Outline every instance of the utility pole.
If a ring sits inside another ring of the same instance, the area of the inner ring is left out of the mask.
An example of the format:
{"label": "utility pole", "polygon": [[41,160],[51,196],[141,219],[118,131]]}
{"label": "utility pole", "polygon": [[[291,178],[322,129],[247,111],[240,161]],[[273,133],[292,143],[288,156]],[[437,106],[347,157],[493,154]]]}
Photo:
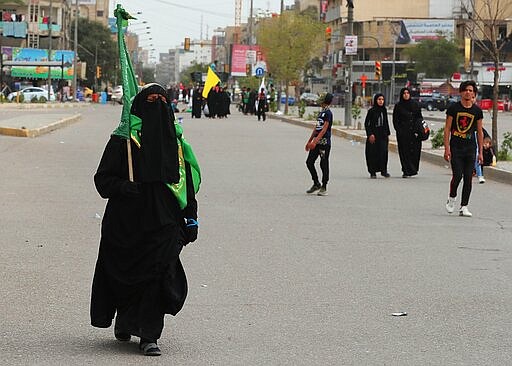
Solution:
{"label": "utility pole", "polygon": [[[352,110],[352,55],[347,55],[347,77],[346,82],[345,105],[345,126],[351,126],[351,122],[352,116],[351,114]],[[347,35],[353,35],[353,0],[347,0],[347,18],[348,30]]]}
{"label": "utility pole", "polygon": [[253,45],[253,0],[251,0],[250,4],[250,8],[249,25],[249,39],[248,43],[249,45]]}
{"label": "utility pole", "polygon": [[78,27],[79,5],[79,0],[75,0],[75,17],[74,40],[74,56],[73,67],[74,71],[73,76],[73,81],[72,85],[73,93],[73,100],[77,102],[77,72],[78,56],[77,52],[78,48]]}
{"label": "utility pole", "polygon": [[[49,44],[48,49],[48,61],[51,61],[52,45],[52,11],[53,9],[52,4],[52,0],[50,0],[49,5],[48,27]],[[50,101],[51,93],[51,68],[49,64],[48,69],[48,102]]]}

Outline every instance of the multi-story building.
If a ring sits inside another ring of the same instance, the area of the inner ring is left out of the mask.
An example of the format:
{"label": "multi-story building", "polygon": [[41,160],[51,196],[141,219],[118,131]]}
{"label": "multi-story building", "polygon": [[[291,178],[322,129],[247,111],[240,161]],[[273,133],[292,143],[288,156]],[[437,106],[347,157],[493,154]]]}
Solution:
{"label": "multi-story building", "polygon": [[1,16],[0,29],[2,34],[0,38],[0,45],[4,46],[49,49],[51,37],[51,45],[52,49],[69,49],[70,37],[69,28],[71,17],[71,11],[70,4],[65,0],[26,0],[24,1],[7,3],[0,5],[0,12]]}
{"label": "multi-story building", "polygon": [[[482,6],[485,0],[476,0],[472,2],[465,0],[419,0],[407,2],[399,0],[389,0],[385,2],[376,2],[372,0],[353,1],[353,35],[357,35],[357,53],[352,56],[353,64],[351,82],[360,88],[362,74],[368,75],[369,92],[373,92],[372,86],[382,88],[382,82],[389,84],[391,80],[398,83],[407,82],[410,77],[403,51],[413,46],[423,38],[432,38],[438,36],[440,31],[445,37],[454,37],[461,40],[470,37],[484,38],[480,35],[469,35],[466,25],[470,19]],[[334,91],[342,91],[347,89],[347,81],[345,36],[349,34],[347,0],[320,0],[320,17],[330,29],[331,36],[327,43],[323,76],[333,82],[329,87]],[[512,1],[506,0],[502,5],[500,16],[503,20],[500,32],[504,38],[511,32]],[[374,61],[382,61],[382,79],[375,78],[373,71]],[[473,59],[479,61],[486,56],[475,46],[472,52]],[[503,55],[503,61],[511,56]],[[474,3],[474,10],[468,7]],[[461,47],[461,54],[465,51]],[[395,95],[389,98],[394,99]]]}

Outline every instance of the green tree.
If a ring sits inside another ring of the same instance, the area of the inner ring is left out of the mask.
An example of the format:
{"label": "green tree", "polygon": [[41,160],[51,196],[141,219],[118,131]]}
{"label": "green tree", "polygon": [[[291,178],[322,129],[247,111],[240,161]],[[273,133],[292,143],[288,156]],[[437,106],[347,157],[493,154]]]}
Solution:
{"label": "green tree", "polygon": [[195,83],[192,80],[191,74],[195,72],[197,72],[206,73],[208,69],[208,64],[198,63],[195,61],[193,61],[192,64],[180,72],[180,81],[185,85],[191,85]]}
{"label": "green tree", "polygon": [[144,67],[142,70],[142,79],[146,84],[149,83],[155,82],[155,69],[150,67]]}
{"label": "green tree", "polygon": [[[116,42],[113,39],[110,30],[100,22],[90,21],[85,18],[78,18],[78,46],[77,48],[79,60],[87,62],[87,69],[86,73],[87,83],[90,86],[94,85],[96,69],[95,61],[97,61],[97,65],[101,67],[101,80],[111,82],[114,80],[120,80],[120,75],[116,78],[118,70],[118,59],[119,59]],[[74,22],[72,22],[72,27],[71,34],[74,34]]]}
{"label": "green tree", "polygon": [[[262,49],[267,61],[269,70],[272,74],[273,78],[281,82],[285,87],[285,92],[288,97],[288,86],[293,83],[297,85],[309,62],[312,58],[318,54],[323,44],[323,24],[307,15],[303,15],[293,12],[285,12],[278,17],[266,19],[261,22],[258,28],[257,37],[258,43]],[[286,98],[285,113],[288,113],[288,98]]]}
{"label": "green tree", "polygon": [[453,40],[449,40],[442,36],[440,39],[434,40],[426,40],[422,41],[415,46],[404,51],[404,54],[408,55],[411,60],[415,62],[415,68],[417,72],[424,72],[427,77],[436,78],[446,78],[450,76],[459,69],[459,66],[463,60],[457,41]]}

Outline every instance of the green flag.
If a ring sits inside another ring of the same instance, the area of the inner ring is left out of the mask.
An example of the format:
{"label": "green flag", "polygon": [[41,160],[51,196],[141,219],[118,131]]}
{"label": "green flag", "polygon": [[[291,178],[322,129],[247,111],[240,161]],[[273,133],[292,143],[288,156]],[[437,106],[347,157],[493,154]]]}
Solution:
{"label": "green flag", "polygon": [[122,73],[123,101],[123,107],[119,126],[114,130],[113,134],[130,140],[130,118],[136,117],[130,115],[131,106],[133,99],[138,92],[138,85],[129,55],[126,47],[123,30],[128,24],[128,19],[135,19],[123,9],[121,5],[117,3],[117,7],[114,12],[116,19],[119,56],[121,73]]}

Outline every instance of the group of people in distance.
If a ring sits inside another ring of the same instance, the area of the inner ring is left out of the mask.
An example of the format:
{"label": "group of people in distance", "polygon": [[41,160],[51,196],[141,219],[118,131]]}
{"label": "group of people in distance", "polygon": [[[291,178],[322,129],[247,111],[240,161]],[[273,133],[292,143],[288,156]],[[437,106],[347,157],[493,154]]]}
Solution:
{"label": "group of people in distance", "polygon": [[[482,167],[488,165],[495,165],[496,161],[490,137],[483,128],[483,112],[475,103],[478,88],[473,80],[461,82],[459,89],[461,100],[447,108],[444,130],[444,159],[451,164],[452,175],[446,209],[449,214],[454,213],[458,187],[463,180],[459,216],[472,217],[468,205],[472,187],[472,178],[475,170],[480,184],[485,182]],[[400,97],[393,110],[392,121],[395,130],[399,157],[402,171],[402,179],[418,175],[422,144],[419,127],[423,125],[423,117],[418,103],[411,99],[411,91],[404,87],[400,92]],[[307,157],[306,164],[313,181],[312,187],[305,192],[309,194],[327,195],[327,183],[329,179],[329,162],[332,116],[329,106],[332,100],[332,95],[327,93],[321,100],[322,109],[318,116],[316,126],[306,144]],[[384,94],[378,93],[374,95],[372,107],[368,110],[365,120],[366,139],[365,154],[368,171],[372,179],[377,179],[377,173],[386,178],[390,177],[388,170],[388,151],[390,128]],[[319,157],[323,177],[320,183],[314,164]]]}

